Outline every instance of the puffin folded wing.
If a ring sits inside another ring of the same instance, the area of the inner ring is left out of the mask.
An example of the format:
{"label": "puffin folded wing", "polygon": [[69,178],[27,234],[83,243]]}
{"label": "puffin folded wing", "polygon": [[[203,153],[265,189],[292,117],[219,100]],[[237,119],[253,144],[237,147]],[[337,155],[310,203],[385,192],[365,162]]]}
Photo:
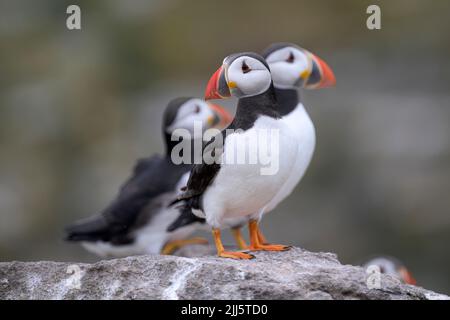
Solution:
{"label": "puffin folded wing", "polygon": [[[187,186],[183,188],[184,192],[179,195],[176,199],[171,202],[169,206],[182,202],[178,207],[180,214],[176,220],[167,228],[167,231],[172,232],[179,228],[198,222],[203,222],[205,221],[204,217],[200,217],[194,213],[194,211],[203,213],[201,198],[205,191],[215,178],[220,169],[220,163],[215,162],[211,164],[205,163],[194,165],[191,171]],[[210,148],[211,144],[205,148]],[[221,152],[222,148],[219,152]]]}
{"label": "puffin folded wing", "polygon": [[191,170],[190,176],[186,186],[182,189],[183,191],[180,195],[169,204],[169,206],[172,206],[180,201],[187,200],[192,198],[201,196],[214,179],[218,172],[220,168],[220,164],[215,163],[209,164],[202,163],[193,166]]}
{"label": "puffin folded wing", "polygon": [[180,214],[167,228],[167,232],[172,232],[182,227],[193,224],[194,223],[204,223],[205,219],[197,216],[193,214],[192,210],[193,204],[189,203],[190,201],[195,199],[189,199],[185,201],[176,209],[179,209],[180,213]]}

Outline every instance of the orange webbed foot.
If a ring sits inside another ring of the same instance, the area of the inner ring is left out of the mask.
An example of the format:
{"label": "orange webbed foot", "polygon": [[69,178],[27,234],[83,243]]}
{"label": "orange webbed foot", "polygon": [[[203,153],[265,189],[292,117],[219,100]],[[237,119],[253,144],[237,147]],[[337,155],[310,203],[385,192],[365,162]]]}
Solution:
{"label": "orange webbed foot", "polygon": [[252,251],[287,251],[291,249],[292,248],[291,246],[276,244],[260,244],[256,246],[250,246],[249,250]]}
{"label": "orange webbed foot", "polygon": [[271,244],[265,243],[266,241],[265,237],[262,234],[258,227],[258,222],[255,220],[249,220],[250,243],[251,242],[249,249],[251,251],[286,251],[292,248],[289,246],[277,244]]}
{"label": "orange webbed foot", "polygon": [[179,249],[183,247],[188,245],[199,244],[208,244],[208,240],[200,237],[195,237],[190,239],[178,240],[170,241],[164,245],[164,246],[161,251],[161,254],[166,255],[170,255],[172,254]]}
{"label": "orange webbed foot", "polygon": [[242,252],[223,251],[223,252],[218,253],[218,255],[219,257],[235,259],[242,260],[246,260],[253,259],[256,257],[253,255],[248,253]]}
{"label": "orange webbed foot", "polygon": [[225,251],[225,250],[222,243],[220,233],[220,229],[216,228],[212,229],[217,251],[217,253],[219,257],[235,259],[243,260],[247,260],[255,258],[255,256],[251,254],[243,252],[239,252]]}

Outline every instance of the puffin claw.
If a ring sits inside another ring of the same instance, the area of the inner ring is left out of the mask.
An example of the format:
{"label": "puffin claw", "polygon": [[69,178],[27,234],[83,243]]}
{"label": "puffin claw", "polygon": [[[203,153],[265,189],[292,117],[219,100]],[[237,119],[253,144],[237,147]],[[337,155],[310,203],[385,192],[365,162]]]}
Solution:
{"label": "puffin claw", "polygon": [[260,244],[257,246],[250,246],[249,250],[252,251],[287,251],[291,249],[293,247],[291,246],[276,244]]}
{"label": "puffin claw", "polygon": [[244,252],[238,252],[224,251],[218,254],[219,257],[235,259],[242,260],[247,260],[254,259],[255,257],[254,255]]}

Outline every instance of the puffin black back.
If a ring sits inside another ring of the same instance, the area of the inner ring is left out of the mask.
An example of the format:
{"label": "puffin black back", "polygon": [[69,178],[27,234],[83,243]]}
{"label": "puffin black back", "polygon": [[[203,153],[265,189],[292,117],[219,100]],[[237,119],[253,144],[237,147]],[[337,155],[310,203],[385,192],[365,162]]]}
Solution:
{"label": "puffin black back", "polygon": [[[225,118],[229,117],[226,111],[218,106],[212,106],[201,100],[191,97],[175,98],[169,102],[163,117],[162,128],[166,151],[164,155],[155,155],[137,161],[131,176],[122,186],[113,201],[98,215],[75,224],[66,228],[66,240],[87,242],[87,248],[97,254],[107,256],[121,256],[129,254],[158,253],[160,249],[169,252],[174,249],[164,249],[167,244],[171,248],[172,234],[166,227],[183,212],[176,209],[168,208],[168,200],[172,199],[178,193],[184,178],[190,171],[192,163],[179,162],[174,159],[173,150],[179,144],[191,146],[182,152],[190,152],[189,161],[195,159],[195,150],[193,146],[200,137],[190,136],[172,139],[172,135],[178,128],[192,133],[195,121],[199,121],[211,127],[227,122]],[[183,157],[183,153],[176,156]]]}

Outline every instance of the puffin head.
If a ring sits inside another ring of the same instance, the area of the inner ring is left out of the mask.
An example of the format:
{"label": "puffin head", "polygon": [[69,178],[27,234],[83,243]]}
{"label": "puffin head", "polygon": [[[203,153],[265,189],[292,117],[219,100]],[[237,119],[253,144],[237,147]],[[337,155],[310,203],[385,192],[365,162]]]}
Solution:
{"label": "puffin head", "polygon": [[255,53],[249,52],[244,53],[239,53],[230,55],[224,59],[222,65],[213,75],[208,82],[205,94],[205,100],[214,99],[223,99],[233,96],[239,98],[254,96],[261,94],[268,90],[272,83],[272,79],[269,67],[263,57]]}
{"label": "puffin head", "polygon": [[181,98],[177,98],[170,101],[164,113],[163,120],[163,130],[166,135],[171,135],[177,129],[185,129],[191,134],[193,138],[201,138],[201,136],[194,136],[200,134],[194,128],[196,123],[200,123],[203,131],[212,128],[223,129],[231,122],[232,118],[230,114],[222,107],[205,101],[201,99],[189,97],[183,97]]}
{"label": "puffin head", "polygon": [[316,89],[334,86],[336,82],[334,74],[330,67],[320,58],[308,51],[292,43],[274,43],[264,50],[262,55],[265,59],[270,67],[275,88],[283,89],[296,89],[300,87],[310,89]]}
{"label": "puffin head", "polygon": [[381,257],[375,257],[363,265],[367,268],[372,265],[375,265],[379,267],[381,273],[393,275],[400,279],[404,283],[412,285],[416,285],[416,281],[412,275],[406,267],[397,259],[393,257],[379,256]]}

